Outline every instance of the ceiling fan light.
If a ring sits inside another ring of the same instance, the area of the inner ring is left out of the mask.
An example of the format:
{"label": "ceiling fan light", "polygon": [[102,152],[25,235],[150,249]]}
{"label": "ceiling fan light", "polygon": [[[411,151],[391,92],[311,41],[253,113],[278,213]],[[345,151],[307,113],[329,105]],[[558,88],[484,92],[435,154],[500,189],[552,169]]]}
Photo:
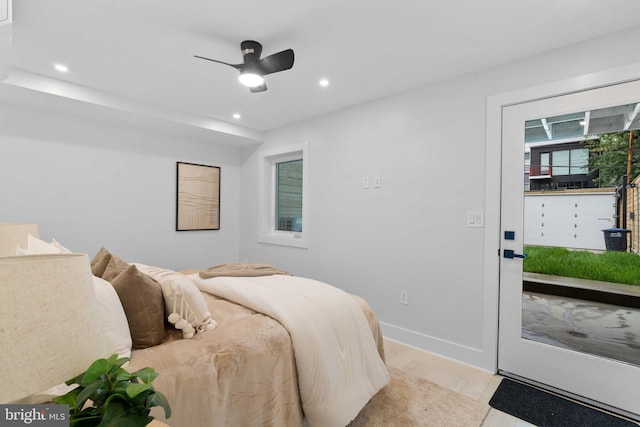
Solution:
{"label": "ceiling fan light", "polygon": [[244,85],[248,87],[257,87],[264,84],[264,80],[262,76],[258,74],[249,72],[245,72],[240,74],[238,78],[240,82]]}

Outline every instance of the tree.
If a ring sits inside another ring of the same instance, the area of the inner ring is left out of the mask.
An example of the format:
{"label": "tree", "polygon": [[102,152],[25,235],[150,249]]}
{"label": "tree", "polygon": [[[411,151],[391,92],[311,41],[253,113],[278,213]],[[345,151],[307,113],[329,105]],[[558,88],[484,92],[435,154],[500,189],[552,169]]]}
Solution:
{"label": "tree", "polygon": [[[596,172],[598,177],[593,180],[600,187],[616,186],[623,183],[623,177],[627,172],[627,165],[629,149],[629,143],[630,133],[629,131],[598,135],[593,138],[584,141],[589,150],[589,168],[590,172]],[[638,132],[634,132],[632,143],[632,156],[631,175],[628,180],[629,183],[640,174],[640,136]]]}

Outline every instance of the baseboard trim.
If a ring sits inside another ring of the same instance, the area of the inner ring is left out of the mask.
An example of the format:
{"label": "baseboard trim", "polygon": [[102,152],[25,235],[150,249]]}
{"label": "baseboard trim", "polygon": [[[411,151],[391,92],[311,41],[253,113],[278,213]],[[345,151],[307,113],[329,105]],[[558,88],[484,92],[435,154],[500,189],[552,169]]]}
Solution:
{"label": "baseboard trim", "polygon": [[487,358],[485,352],[481,349],[471,347],[445,340],[384,322],[380,322],[382,333],[384,337],[396,342],[449,359],[459,362],[490,373],[496,373],[494,365],[496,361],[487,363]]}

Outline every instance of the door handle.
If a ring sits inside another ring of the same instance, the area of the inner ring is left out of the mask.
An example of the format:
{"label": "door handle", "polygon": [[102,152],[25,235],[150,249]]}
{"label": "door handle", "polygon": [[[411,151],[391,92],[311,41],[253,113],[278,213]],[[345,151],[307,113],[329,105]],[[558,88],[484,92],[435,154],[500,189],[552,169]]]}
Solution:
{"label": "door handle", "polygon": [[518,254],[513,251],[515,250],[505,249],[503,251],[503,257],[508,259],[519,258],[523,259],[528,257],[528,254],[524,253],[522,254]]}

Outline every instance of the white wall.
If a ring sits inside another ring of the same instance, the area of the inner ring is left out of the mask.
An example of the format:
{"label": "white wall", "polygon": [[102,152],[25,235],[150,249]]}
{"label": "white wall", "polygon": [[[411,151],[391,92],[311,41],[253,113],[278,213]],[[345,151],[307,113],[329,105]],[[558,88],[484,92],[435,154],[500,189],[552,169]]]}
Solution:
{"label": "white wall", "polygon": [[[33,222],[39,224],[41,237],[47,240],[54,238],[75,251],[86,252],[92,257],[102,244],[127,261],[148,263],[176,269],[207,266],[234,260],[238,258],[239,153],[237,149],[217,145],[212,141],[191,140],[179,135],[170,135],[23,106],[0,103],[0,222]],[[221,166],[221,230],[175,232],[176,161]]]}
{"label": "white wall", "polygon": [[[246,161],[242,167],[241,234],[240,255],[242,259],[271,263],[297,274],[321,279],[366,298],[378,314],[386,336],[490,370],[496,368],[497,300],[497,279],[486,283],[487,269],[497,269],[497,252],[484,253],[499,237],[494,226],[488,236],[483,229],[466,227],[466,211],[484,210],[492,214],[498,211],[497,201],[485,205],[486,181],[501,171],[485,169],[487,96],[570,78],[631,63],[635,59],[628,54],[629,41],[640,38],[640,26],[632,30],[549,53],[544,55],[405,93],[269,132],[262,147],[245,150]],[[260,149],[302,142],[310,141],[309,177],[311,214],[304,222],[310,234],[309,249],[299,249],[257,243],[258,197],[257,154]],[[361,189],[361,179],[365,176],[382,175],[382,189]],[[399,304],[400,289],[409,291],[409,306]],[[498,218],[485,218],[494,225]]]}
{"label": "white wall", "polygon": [[[238,259],[271,263],[297,274],[324,280],[366,298],[377,312],[387,336],[490,370],[496,367],[497,253],[488,242],[498,242],[496,190],[484,184],[499,182],[499,168],[485,168],[485,162],[496,165],[499,155],[490,149],[491,158],[485,158],[485,152],[496,143],[485,138],[487,97],[633,63],[629,42],[640,38],[639,28],[402,94],[269,132],[263,146],[237,150],[208,141],[109,123],[0,102],[0,222],[37,222],[45,239],[55,237],[73,249],[94,254],[102,244],[129,261],[153,263],[175,269],[206,266]],[[310,218],[304,218],[311,237],[308,250],[258,243],[258,150],[296,143],[310,141]],[[222,212],[221,231],[175,232],[175,164],[176,160],[222,166]],[[466,228],[466,212],[484,209],[488,228]],[[361,189],[361,178],[382,175],[382,189]],[[409,291],[409,306],[399,305],[400,289]]]}

